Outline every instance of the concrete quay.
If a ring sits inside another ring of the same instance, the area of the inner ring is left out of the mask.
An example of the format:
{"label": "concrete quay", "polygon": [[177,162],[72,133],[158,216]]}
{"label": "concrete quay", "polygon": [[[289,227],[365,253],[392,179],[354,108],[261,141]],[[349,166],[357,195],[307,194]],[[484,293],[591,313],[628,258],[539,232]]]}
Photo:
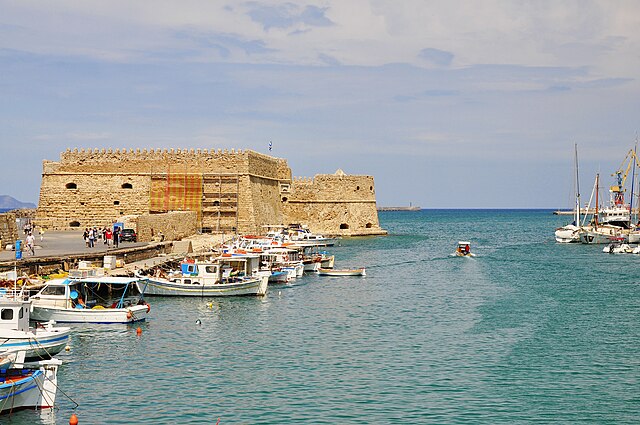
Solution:
{"label": "concrete quay", "polygon": [[68,270],[77,266],[80,261],[88,261],[102,265],[105,255],[114,256],[125,263],[122,270],[114,269],[112,274],[128,274],[136,262],[146,262],[155,258],[159,261],[164,258],[168,260],[174,257],[183,256],[191,252],[208,251],[222,241],[222,235],[194,235],[181,241],[145,242],[122,242],[118,248],[109,248],[99,239],[93,248],[87,247],[80,231],[52,231],[46,233],[42,242],[37,238],[36,242],[35,255],[31,255],[24,249],[20,260],[15,260],[15,250],[0,250],[0,272],[11,270],[16,266],[20,274],[27,274],[32,275],[47,274],[60,270]]}

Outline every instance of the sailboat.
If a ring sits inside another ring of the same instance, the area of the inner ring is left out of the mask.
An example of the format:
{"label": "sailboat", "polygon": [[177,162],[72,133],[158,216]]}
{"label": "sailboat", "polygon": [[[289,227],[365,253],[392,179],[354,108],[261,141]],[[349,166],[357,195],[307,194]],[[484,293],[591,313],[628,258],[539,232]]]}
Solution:
{"label": "sailboat", "polygon": [[576,189],[575,196],[576,194],[575,217],[572,223],[556,229],[555,236],[556,241],[560,243],[571,243],[580,242],[580,197],[579,182],[578,161],[577,144],[575,144],[574,149],[575,153],[574,158],[574,165],[576,173],[575,179]]}

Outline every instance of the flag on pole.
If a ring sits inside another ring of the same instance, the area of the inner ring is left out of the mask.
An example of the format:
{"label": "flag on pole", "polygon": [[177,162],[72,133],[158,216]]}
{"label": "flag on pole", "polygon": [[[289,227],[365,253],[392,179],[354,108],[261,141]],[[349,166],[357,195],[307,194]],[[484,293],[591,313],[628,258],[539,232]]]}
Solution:
{"label": "flag on pole", "polygon": [[271,151],[272,151],[272,141],[270,141],[268,146],[268,150]]}

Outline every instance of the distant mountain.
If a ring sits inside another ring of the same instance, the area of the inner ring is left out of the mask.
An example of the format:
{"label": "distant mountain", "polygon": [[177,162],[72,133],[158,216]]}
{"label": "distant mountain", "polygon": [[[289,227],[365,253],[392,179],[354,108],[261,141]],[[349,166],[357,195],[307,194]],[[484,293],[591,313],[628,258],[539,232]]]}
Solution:
{"label": "distant mountain", "polygon": [[36,208],[36,204],[24,202],[19,201],[12,197],[7,195],[0,195],[0,209],[5,210],[11,209],[28,208]]}

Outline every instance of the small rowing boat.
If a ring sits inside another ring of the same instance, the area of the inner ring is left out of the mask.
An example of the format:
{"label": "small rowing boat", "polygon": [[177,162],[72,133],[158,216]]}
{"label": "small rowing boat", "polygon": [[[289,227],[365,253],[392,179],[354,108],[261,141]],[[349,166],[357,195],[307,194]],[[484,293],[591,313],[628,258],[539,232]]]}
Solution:
{"label": "small rowing boat", "polygon": [[351,269],[336,269],[318,268],[318,275],[323,276],[365,276],[366,274],[364,266],[363,268]]}

